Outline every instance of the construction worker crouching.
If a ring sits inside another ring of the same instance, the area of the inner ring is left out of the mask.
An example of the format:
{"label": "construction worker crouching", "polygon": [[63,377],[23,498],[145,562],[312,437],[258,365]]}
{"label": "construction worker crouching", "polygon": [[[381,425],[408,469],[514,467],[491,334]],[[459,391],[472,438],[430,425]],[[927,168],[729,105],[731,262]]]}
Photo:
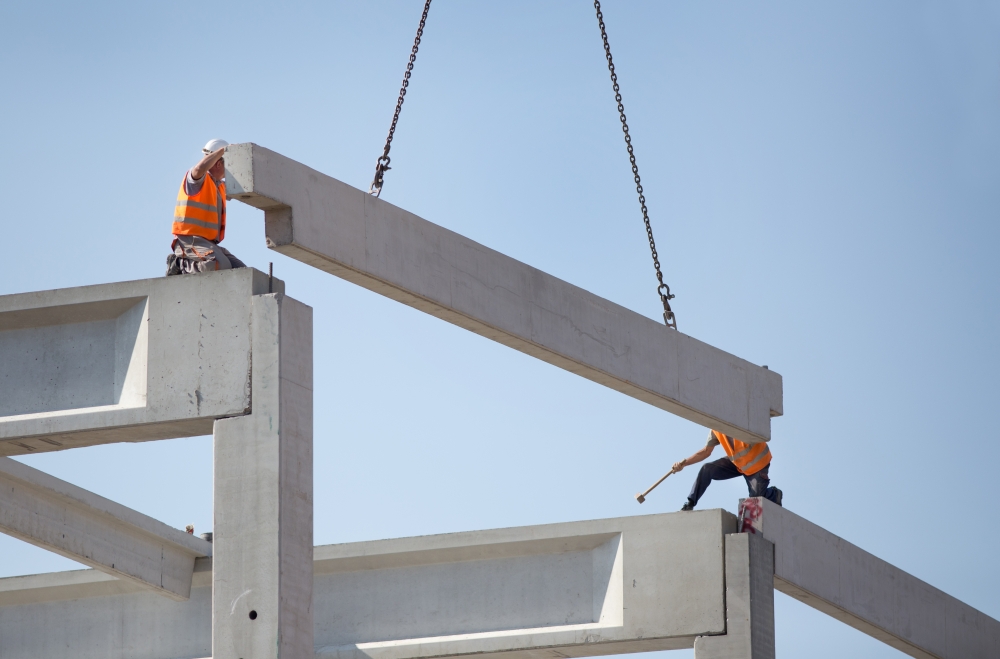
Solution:
{"label": "construction worker crouching", "polygon": [[178,192],[172,228],[174,239],[171,246],[173,251],[167,258],[167,275],[189,274],[226,269],[247,267],[244,263],[218,244],[225,238],[226,218],[226,198],[224,153],[228,143],[220,139],[212,139],[202,150],[205,155],[200,162],[187,172]]}
{"label": "construction worker crouching", "polygon": [[721,445],[728,456],[702,466],[689,495],[681,511],[692,511],[713,480],[728,480],[741,475],[745,478],[751,498],[761,496],[781,506],[783,494],[781,490],[769,485],[768,471],[771,460],[771,453],[766,443],[748,444],[714,430],[710,432],[706,446],[688,458],[673,464],[673,472],[680,472],[684,467],[702,462],[710,456],[717,445]]}

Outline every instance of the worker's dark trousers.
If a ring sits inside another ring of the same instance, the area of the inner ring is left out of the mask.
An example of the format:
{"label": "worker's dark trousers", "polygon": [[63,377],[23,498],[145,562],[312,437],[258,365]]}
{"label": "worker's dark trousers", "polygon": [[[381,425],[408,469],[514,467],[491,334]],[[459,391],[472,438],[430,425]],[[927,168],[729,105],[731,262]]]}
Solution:
{"label": "worker's dark trousers", "polygon": [[744,476],[751,497],[762,496],[772,501],[776,498],[775,488],[769,486],[768,466],[750,476],[743,475],[727,456],[718,460],[704,464],[700,470],[687,500],[694,506],[699,501],[713,480],[727,480],[740,476]]}

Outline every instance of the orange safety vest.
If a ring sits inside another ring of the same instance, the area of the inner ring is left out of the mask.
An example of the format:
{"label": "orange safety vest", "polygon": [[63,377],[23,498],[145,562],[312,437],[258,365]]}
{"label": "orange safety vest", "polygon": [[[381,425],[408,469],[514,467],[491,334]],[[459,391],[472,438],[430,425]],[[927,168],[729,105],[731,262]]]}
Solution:
{"label": "orange safety vest", "polygon": [[186,195],[185,184],[187,174],[181,184],[176,203],[172,231],[173,235],[200,236],[216,243],[221,242],[225,235],[226,215],[226,190],[224,182],[217,182],[206,172],[204,182],[199,192],[192,196]]}
{"label": "orange safety vest", "polygon": [[766,443],[746,443],[714,430],[711,432],[719,442],[730,459],[740,472],[748,476],[755,474],[771,463],[771,454]]}

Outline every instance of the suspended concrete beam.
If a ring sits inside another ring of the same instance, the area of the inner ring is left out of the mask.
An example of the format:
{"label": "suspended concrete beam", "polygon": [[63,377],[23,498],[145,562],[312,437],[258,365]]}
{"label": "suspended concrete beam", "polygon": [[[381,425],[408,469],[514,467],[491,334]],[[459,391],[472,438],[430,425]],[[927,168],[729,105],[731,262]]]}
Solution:
{"label": "suspended concrete beam", "polygon": [[212,555],[212,544],[121,505],[11,459],[0,457],[0,531],[97,569],[114,577],[127,580],[177,601],[189,598],[195,559]]}
{"label": "suspended concrete beam", "polygon": [[724,352],[477,243],[267,149],[248,143],[227,148],[227,189],[230,196],[265,211],[267,246],[305,263],[687,419],[751,442],[770,440],[770,417],[782,415],[782,378],[778,374]]}
{"label": "suspended concrete beam", "polygon": [[[211,434],[215,419],[250,413],[250,309],[253,296],[268,292],[268,275],[249,268],[244,269],[0,296],[0,457],[115,442],[129,442]],[[283,282],[272,281],[274,292],[283,292]]]}
{"label": "suspended concrete beam", "polygon": [[[727,618],[749,615],[749,556],[729,549],[737,518],[719,509],[315,547],[313,559],[315,658],[413,659],[442,656],[484,655],[509,659],[553,659],[692,647],[700,636],[726,634]],[[3,659],[98,659],[115,658],[174,659],[278,656],[244,638],[242,648],[212,648],[211,582],[207,559],[199,561],[189,602],[175,603],[89,571],[0,579],[0,634]],[[245,595],[225,610],[219,609],[219,577],[216,573],[216,615],[233,619],[233,630],[252,636],[254,622],[267,622],[273,602],[259,608],[257,620],[250,621],[245,601],[258,596],[255,584],[244,584]],[[215,546],[215,571],[224,570],[222,546]],[[743,578],[724,573],[742,560]],[[726,614],[727,596],[740,600],[739,608]],[[746,629],[739,627],[738,648],[748,647]],[[272,576],[278,565],[256,562]]]}
{"label": "suspended concrete beam", "polygon": [[774,588],[911,656],[921,659],[987,659],[1000,657],[1000,622],[801,517],[762,498],[750,498],[741,502],[744,529],[761,535],[774,544]]}

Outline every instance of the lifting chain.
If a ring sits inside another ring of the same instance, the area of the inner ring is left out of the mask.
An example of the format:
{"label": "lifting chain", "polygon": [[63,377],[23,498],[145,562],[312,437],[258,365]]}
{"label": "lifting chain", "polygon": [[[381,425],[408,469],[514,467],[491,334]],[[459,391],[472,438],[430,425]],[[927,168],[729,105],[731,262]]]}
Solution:
{"label": "lifting chain", "polygon": [[385,172],[389,170],[390,159],[389,154],[394,134],[413,68],[430,7],[431,0],[426,0],[404,75],[395,110],[385,144],[383,153],[378,159],[374,178],[368,193],[378,197],[383,187]]}
{"label": "lifting chain", "polygon": [[594,4],[602,38],[621,122],[636,187],[654,264],[658,285],[657,292],[661,299],[664,310],[663,316],[665,324],[670,328],[677,329],[675,315],[670,306],[669,301],[675,297],[670,291],[669,286],[663,282],[663,278],[646,205],[644,194],[630,136],[618,81],[613,62],[608,39],[599,0],[594,0]]}

